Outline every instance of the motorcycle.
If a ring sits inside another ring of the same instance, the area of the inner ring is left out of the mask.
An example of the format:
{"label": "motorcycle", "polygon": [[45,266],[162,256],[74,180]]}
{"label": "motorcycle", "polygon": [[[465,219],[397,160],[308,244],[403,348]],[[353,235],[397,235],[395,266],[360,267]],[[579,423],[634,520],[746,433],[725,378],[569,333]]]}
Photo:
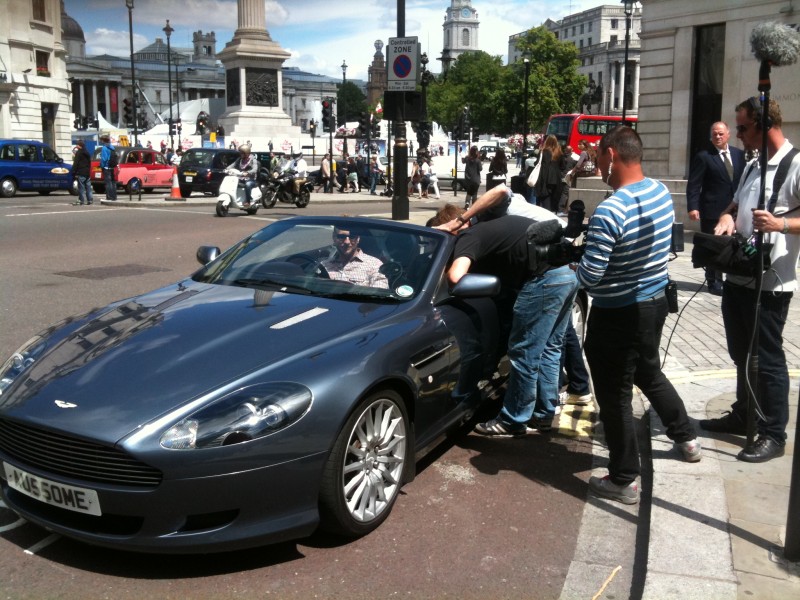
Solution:
{"label": "motorcycle", "polygon": [[223,179],[220,185],[218,199],[216,206],[216,214],[220,217],[225,217],[231,207],[237,208],[244,211],[249,215],[255,215],[259,208],[259,204],[262,200],[262,191],[257,184],[251,191],[250,204],[247,203],[247,191],[245,186],[246,176],[243,178],[243,172],[235,169],[230,168],[225,170],[226,175]]}
{"label": "motorcycle", "polygon": [[294,204],[299,208],[304,208],[310,203],[310,195],[314,188],[314,183],[311,179],[307,179],[301,186],[299,194],[294,193],[294,182],[296,173],[292,171],[274,172],[271,177],[262,176],[262,182],[260,186],[262,190],[261,202],[264,208],[273,208],[278,201],[290,204]]}

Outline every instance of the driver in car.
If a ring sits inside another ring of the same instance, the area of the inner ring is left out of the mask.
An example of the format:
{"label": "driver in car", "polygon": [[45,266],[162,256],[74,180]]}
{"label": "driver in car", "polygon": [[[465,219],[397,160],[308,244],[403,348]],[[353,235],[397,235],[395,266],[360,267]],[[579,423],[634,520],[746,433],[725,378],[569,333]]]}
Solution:
{"label": "driver in car", "polygon": [[331,279],[347,281],[357,285],[388,289],[388,281],[386,277],[380,270],[383,262],[379,259],[365,253],[359,248],[360,238],[360,233],[349,229],[334,227],[333,234],[333,241],[336,251],[333,257],[323,261],[322,264]]}

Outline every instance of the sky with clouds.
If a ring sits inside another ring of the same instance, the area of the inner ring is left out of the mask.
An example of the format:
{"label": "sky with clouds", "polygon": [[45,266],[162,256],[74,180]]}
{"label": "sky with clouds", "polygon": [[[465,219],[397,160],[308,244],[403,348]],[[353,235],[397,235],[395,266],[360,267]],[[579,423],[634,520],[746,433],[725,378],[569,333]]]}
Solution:
{"label": "sky with clouds", "polygon": [[[265,0],[266,26],[272,38],[292,55],[284,65],[340,78],[342,60],[348,64],[347,77],[366,80],[368,68],[375,51],[373,42],[396,36],[396,0]],[[134,49],[139,49],[155,41],[156,37],[166,38],[162,30],[168,18],[174,31],[170,39],[173,46],[191,48],[194,31],[215,32],[218,53],[232,37],[237,25],[237,0],[134,0],[133,21]],[[478,12],[480,49],[506,58],[509,36],[539,25],[549,18],[553,20],[603,4],[619,4],[615,1],[587,0],[472,0],[472,5]],[[87,56],[106,54],[129,56],[128,11],[124,0],[64,0],[67,14],[77,20],[84,30]],[[405,0],[406,36],[418,36],[421,49],[431,58],[429,68],[437,73],[441,64],[434,59],[442,54],[444,12],[450,5],[450,0]]]}

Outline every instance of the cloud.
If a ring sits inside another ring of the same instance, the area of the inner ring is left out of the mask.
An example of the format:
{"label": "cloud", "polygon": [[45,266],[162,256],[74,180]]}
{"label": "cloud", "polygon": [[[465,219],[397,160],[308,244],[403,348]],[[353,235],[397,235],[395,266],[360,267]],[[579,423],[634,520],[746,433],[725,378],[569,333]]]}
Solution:
{"label": "cloud", "polygon": [[[128,30],[122,31],[103,28],[98,28],[88,34],[84,33],[87,40],[91,39],[92,43],[87,45],[86,52],[87,56],[94,56],[106,54],[114,56],[125,57],[130,56],[130,40]],[[133,39],[135,52],[153,42],[142,35],[134,34]]]}

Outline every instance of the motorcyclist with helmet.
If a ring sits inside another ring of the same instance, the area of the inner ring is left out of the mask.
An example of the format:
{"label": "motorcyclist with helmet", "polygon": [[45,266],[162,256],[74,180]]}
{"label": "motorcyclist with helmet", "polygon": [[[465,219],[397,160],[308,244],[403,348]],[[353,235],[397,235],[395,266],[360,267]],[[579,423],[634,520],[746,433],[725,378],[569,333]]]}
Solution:
{"label": "motorcyclist with helmet", "polygon": [[244,182],[247,204],[249,205],[251,201],[251,190],[257,186],[257,178],[260,167],[258,160],[251,153],[251,146],[248,144],[241,144],[238,149],[240,156],[230,167],[242,172],[241,178]]}
{"label": "motorcyclist with helmet", "polygon": [[299,196],[302,185],[307,181],[308,166],[306,161],[304,160],[302,152],[298,152],[292,155],[293,160],[287,166],[286,170],[293,174],[293,192],[295,196]]}

